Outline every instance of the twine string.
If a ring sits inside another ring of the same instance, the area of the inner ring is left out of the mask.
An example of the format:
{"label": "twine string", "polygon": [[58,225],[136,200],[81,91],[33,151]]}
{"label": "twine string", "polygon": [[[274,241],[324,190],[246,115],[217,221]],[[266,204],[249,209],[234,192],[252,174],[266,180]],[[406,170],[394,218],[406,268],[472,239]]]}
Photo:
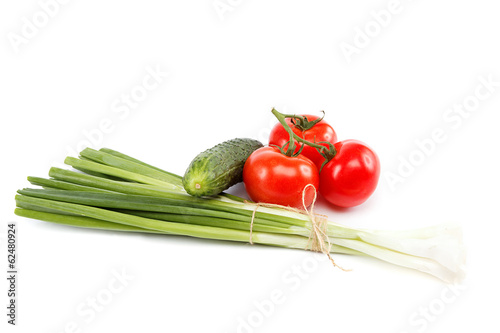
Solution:
{"label": "twine string", "polygon": [[[317,198],[317,191],[314,185],[308,183],[304,188],[302,192],[302,202],[305,213],[308,215],[311,222],[311,232],[309,236],[308,245],[310,242],[312,251],[321,253],[326,254],[331,263],[336,267],[344,271],[349,271],[336,264],[330,254],[331,244],[328,236],[326,232],[327,224],[328,221],[326,215],[314,214],[314,206],[316,202]],[[311,187],[314,191],[314,196],[309,209],[308,208],[305,201],[306,191],[307,187]]]}
{"label": "twine string", "polygon": [[250,228],[249,238],[249,242],[252,246],[253,244],[253,237],[252,239],[253,233],[253,226],[257,209],[258,209],[261,204],[260,203],[256,203],[252,214]]}
{"label": "twine string", "polygon": [[[334,266],[344,271],[350,271],[336,264],[330,254],[331,244],[326,231],[328,219],[326,215],[318,214],[314,214],[314,205],[317,199],[317,191],[314,185],[310,184],[307,184],[302,191],[302,200],[303,210],[296,208],[274,204],[260,203],[253,203],[255,207],[252,214],[250,226],[249,239],[249,243],[253,246],[253,227],[256,213],[259,207],[281,208],[290,211],[307,215],[311,223],[311,230],[306,248],[304,249],[325,254]],[[308,205],[306,205],[306,190],[310,187],[312,187],[314,194],[313,199],[308,210]],[[250,203],[247,200],[246,203]]]}

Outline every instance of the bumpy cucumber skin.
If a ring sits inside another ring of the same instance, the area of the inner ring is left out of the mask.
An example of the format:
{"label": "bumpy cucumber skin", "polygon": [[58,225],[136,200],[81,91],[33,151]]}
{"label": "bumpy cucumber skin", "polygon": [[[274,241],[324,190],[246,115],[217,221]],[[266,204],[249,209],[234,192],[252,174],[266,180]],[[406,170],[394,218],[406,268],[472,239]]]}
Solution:
{"label": "bumpy cucumber skin", "polygon": [[183,178],[183,185],[187,193],[196,197],[216,195],[243,180],[243,166],[248,157],[257,149],[263,147],[262,143],[256,140],[247,138],[235,138],[237,139],[228,140],[202,152],[193,159],[186,171]]}

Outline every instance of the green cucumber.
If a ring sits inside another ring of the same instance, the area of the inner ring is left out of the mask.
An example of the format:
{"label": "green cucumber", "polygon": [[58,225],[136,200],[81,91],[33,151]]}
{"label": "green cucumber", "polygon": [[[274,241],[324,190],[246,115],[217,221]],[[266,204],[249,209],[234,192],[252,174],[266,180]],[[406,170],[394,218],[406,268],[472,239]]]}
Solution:
{"label": "green cucumber", "polygon": [[202,152],[193,159],[186,171],[183,178],[183,186],[187,193],[196,197],[216,195],[243,180],[243,166],[248,157],[257,149],[263,147],[263,144],[257,140],[245,138],[235,138],[237,139],[228,140]]}

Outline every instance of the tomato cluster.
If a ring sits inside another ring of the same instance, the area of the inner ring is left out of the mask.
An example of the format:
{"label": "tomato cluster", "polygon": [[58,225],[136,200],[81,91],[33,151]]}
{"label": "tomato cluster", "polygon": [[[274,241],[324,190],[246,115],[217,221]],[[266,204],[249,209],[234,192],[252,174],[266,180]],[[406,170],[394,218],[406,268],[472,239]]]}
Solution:
{"label": "tomato cluster", "polygon": [[[262,202],[300,208],[309,206],[312,202],[316,193],[309,184],[313,185],[326,200],[335,206],[344,207],[351,207],[359,205],[366,201],[376,189],[380,173],[380,163],[376,154],[369,146],[358,140],[337,141],[337,136],[333,128],[324,120],[312,115],[299,115],[300,118],[286,117],[286,124],[288,129],[280,122],[273,128],[270,135],[269,146],[258,149],[247,159],[243,171],[243,178],[246,189],[251,199],[257,202]],[[288,154],[284,153],[290,143],[296,148]],[[308,122],[315,121],[304,128],[303,123],[295,121],[302,119]],[[295,139],[291,139],[290,128],[293,132]]]}

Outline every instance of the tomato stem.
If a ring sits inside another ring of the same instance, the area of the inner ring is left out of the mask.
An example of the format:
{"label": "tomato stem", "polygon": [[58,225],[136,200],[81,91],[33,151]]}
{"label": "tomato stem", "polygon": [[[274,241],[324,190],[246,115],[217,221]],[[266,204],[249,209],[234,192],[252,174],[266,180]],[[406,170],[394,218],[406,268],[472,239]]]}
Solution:
{"label": "tomato stem", "polygon": [[[281,124],[285,129],[289,135],[289,140],[287,144],[286,144],[280,149],[283,154],[287,156],[291,156],[293,155],[296,148],[296,144],[295,143],[293,130],[291,128],[286,122],[286,117],[275,109],[273,107],[272,112],[276,117]],[[288,147],[286,151],[284,151],[284,147],[288,144]]]}
{"label": "tomato stem", "polygon": [[323,116],[311,121],[305,116],[297,115],[293,114],[284,114],[282,115],[286,118],[290,118],[293,125],[297,128],[302,131],[305,131],[310,129],[315,125],[321,121],[322,121],[325,115],[325,113],[322,109]]}
{"label": "tomato stem", "polygon": [[[288,144],[288,148],[284,154],[291,157],[296,147],[295,140],[303,144],[316,148],[321,155],[325,158],[325,162],[322,165],[322,167],[335,156],[337,152],[333,144],[329,142],[323,141],[318,143],[324,143],[328,145],[328,147],[326,147],[317,143],[308,141],[296,135],[286,121],[286,118],[299,119],[308,126],[308,130],[314,125],[323,119],[324,115],[324,110],[323,113],[323,117],[317,119],[313,121],[308,121],[306,117],[295,115],[283,114],[279,112],[273,107],[272,112],[273,114],[278,120],[288,133],[290,137]],[[300,128],[303,127],[295,125]]]}

